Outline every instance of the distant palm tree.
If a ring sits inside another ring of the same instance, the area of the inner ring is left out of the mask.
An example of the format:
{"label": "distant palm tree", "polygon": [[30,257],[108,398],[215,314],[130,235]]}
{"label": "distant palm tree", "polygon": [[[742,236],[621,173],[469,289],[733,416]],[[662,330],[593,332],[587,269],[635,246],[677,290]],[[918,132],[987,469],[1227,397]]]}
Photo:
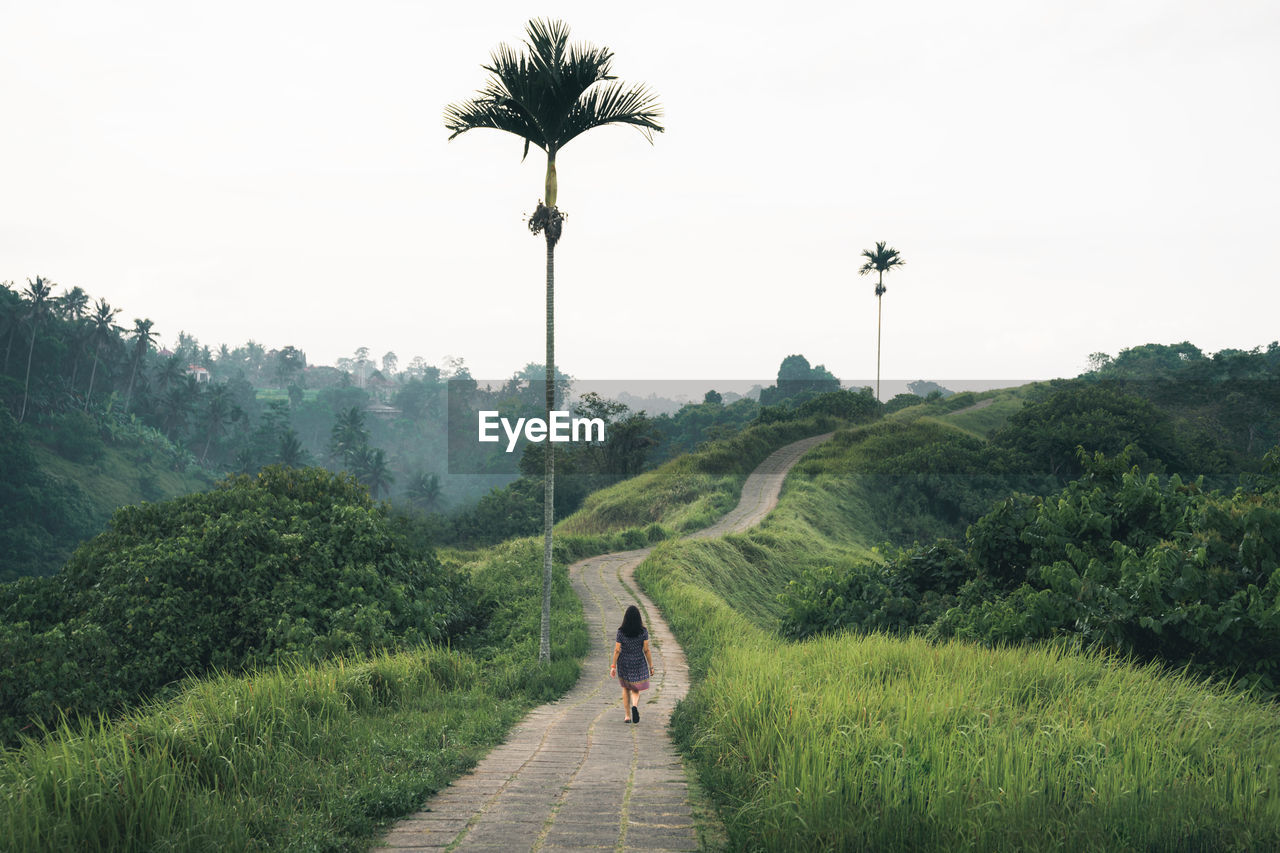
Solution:
{"label": "distant palm tree", "polygon": [[880,339],[881,317],[881,299],[886,290],[883,284],[883,274],[905,264],[896,249],[886,247],[886,241],[876,242],[874,250],[863,250],[862,256],[868,259],[859,270],[859,275],[865,275],[877,271],[879,276],[875,292],[877,299],[878,314],[877,319],[877,343],[876,398],[880,401]]}
{"label": "distant palm tree", "polygon": [[298,468],[303,467],[309,462],[309,454],[305,449],[296,431],[288,428],[281,436],[281,441],[279,451],[279,463],[288,467]]}
{"label": "distant palm tree", "polygon": [[243,416],[243,412],[233,399],[225,383],[212,386],[205,396],[204,422],[206,429],[206,440],[199,461],[204,463],[211,444],[223,431],[226,426],[237,421]]}
{"label": "distant palm tree", "polygon": [[30,325],[31,331],[28,359],[25,376],[23,401],[18,422],[22,423],[25,417],[29,392],[30,374],[34,348],[39,326],[49,311],[53,283],[37,276],[35,280],[28,279],[28,286],[25,293],[27,298],[26,317]]}
{"label": "distant palm tree", "polygon": [[73,390],[78,376],[79,360],[85,338],[83,323],[90,296],[81,288],[76,285],[55,299],[57,314],[71,324],[70,347],[72,366],[70,384]]}
{"label": "distant palm tree", "polygon": [[96,304],[95,309],[89,320],[90,327],[89,340],[94,354],[93,367],[84,405],[85,411],[89,408],[99,360],[102,349],[109,344],[120,329],[113,322],[115,315],[119,313],[119,309],[112,309],[104,299],[99,299]]}
{"label": "distant palm tree", "polygon": [[[444,121],[452,139],[469,130],[488,128],[509,132],[523,139],[525,157],[533,144],[546,152],[545,196],[527,223],[531,231],[544,234],[546,245],[546,407],[548,419],[554,406],[554,249],[562,234],[564,214],[557,207],[556,155],[570,141],[591,128],[612,124],[632,125],[652,141],[652,134],[664,130],[658,122],[662,111],[654,94],[644,87],[625,84],[610,74],[613,53],[608,48],[568,44],[569,27],[561,21],[531,20],[526,28],[525,52],[500,44],[484,67],[490,76],[475,98],[445,108]],[[552,527],[554,519],[554,457],[548,444],[544,456],[544,536],[542,617],[539,656],[544,663],[550,659],[550,598],[552,578]]]}
{"label": "distant palm tree", "polygon": [[194,376],[188,376],[182,381],[178,381],[170,385],[158,402],[158,408],[164,432],[169,439],[176,443],[182,439],[182,434],[186,429],[194,410],[194,406],[200,395],[200,387]]}
{"label": "distant palm tree", "polygon": [[373,499],[378,499],[382,493],[388,489],[395,479],[392,475],[384,450],[370,448],[365,446],[355,460],[355,473],[358,480],[367,486]]}
{"label": "distant palm tree", "polygon": [[358,407],[354,406],[338,413],[330,433],[329,453],[332,461],[350,467],[354,466],[363,450],[367,448],[369,435],[365,428],[364,416]]}
{"label": "distant palm tree", "polygon": [[12,281],[1,281],[0,286],[0,332],[6,336],[5,358],[0,368],[0,372],[8,373],[9,360],[14,334],[18,330],[23,307],[20,296],[12,290]]}
{"label": "distant palm tree", "polygon": [[58,298],[59,312],[63,317],[77,322],[83,318],[89,302],[89,296],[81,287],[75,286]]}
{"label": "distant palm tree", "polygon": [[133,352],[130,379],[125,399],[124,412],[128,412],[138,368],[150,348],[155,342],[156,335],[151,331],[154,322],[149,319],[135,319],[133,332]]}
{"label": "distant palm tree", "polygon": [[438,506],[441,496],[441,486],[438,474],[421,472],[412,477],[406,489],[406,494],[411,504],[424,512],[431,512]]}
{"label": "distant palm tree", "polygon": [[181,382],[186,374],[186,367],[178,354],[173,354],[163,361],[159,369],[153,376],[160,391],[166,391]]}

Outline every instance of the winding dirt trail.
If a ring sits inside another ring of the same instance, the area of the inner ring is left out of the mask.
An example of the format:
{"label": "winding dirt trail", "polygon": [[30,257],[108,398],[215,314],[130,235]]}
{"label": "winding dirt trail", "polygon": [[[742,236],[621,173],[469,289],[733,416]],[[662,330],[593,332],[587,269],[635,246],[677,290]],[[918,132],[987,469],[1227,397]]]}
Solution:
{"label": "winding dirt trail", "polygon": [[[591,643],[579,681],[562,699],[533,709],[476,767],[427,802],[423,809],[394,825],[376,849],[383,851],[600,851],[687,851],[699,849],[681,760],[666,731],[671,711],[689,689],[686,658],[654,604],[634,585],[633,570],[651,552],[648,548],[588,558],[569,567],[572,586],[582,601]],[[620,688],[608,674],[616,627],[627,604],[637,603],[644,613],[657,673],[643,699],[640,725],[623,724]],[[775,506],[786,474],[805,452],[831,437],[827,434],[792,443],[771,454],[746,480],[739,505],[716,524],[689,537],[712,538],[754,527]]]}

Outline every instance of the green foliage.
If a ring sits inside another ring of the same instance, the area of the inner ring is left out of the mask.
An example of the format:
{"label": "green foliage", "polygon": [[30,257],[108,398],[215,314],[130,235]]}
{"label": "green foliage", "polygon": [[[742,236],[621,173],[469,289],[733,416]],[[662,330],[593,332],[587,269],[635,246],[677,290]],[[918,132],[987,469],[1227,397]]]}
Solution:
{"label": "green foliage", "polygon": [[1048,499],[1013,495],[969,527],[964,550],[948,542],[902,550],[883,564],[856,565],[845,572],[815,571],[793,585],[787,596],[786,632],[798,636],[845,627],[867,630],[920,631],[939,637],[958,637],[1000,645],[1070,634],[1107,649],[1252,684],[1272,694],[1280,687],[1280,489],[1209,494],[1175,474],[1164,481],[1152,473],[1143,477],[1125,454],[1117,459],[1080,455],[1085,474]]}
{"label": "green foliage", "polygon": [[797,584],[858,600],[869,592],[883,617],[893,617],[893,606],[926,610],[928,594],[966,604],[980,599],[972,573],[968,551],[950,543],[894,551],[883,573],[864,559],[841,565],[861,550],[849,529],[875,535],[850,467],[860,463],[860,426],[810,453],[787,483],[779,507],[760,530],[716,542],[663,542],[637,571],[637,580],[659,606],[687,653],[694,684],[672,717],[673,733],[720,809],[730,849],[835,850],[1247,849],[1280,846],[1280,801],[1276,797],[1280,734],[1273,707],[1230,690],[1060,646],[989,650],[964,642],[847,633],[788,644],[770,632],[777,612],[769,602],[810,543],[825,553],[823,565],[809,567]]}
{"label": "green foliage", "polygon": [[966,553],[947,540],[941,540],[933,546],[900,549],[886,564],[875,561],[856,562],[847,567],[822,566],[806,571],[799,579],[791,581],[779,599],[786,611],[779,631],[785,636],[797,638],[849,628],[864,631],[905,632],[918,624],[939,616],[955,602],[955,594],[963,582],[973,577]]}
{"label": "green foliage", "polygon": [[[522,678],[514,666],[489,664],[460,651],[426,647],[305,665],[298,662],[241,676],[222,674],[186,685],[180,694],[163,703],[149,703],[114,720],[61,725],[43,738],[0,753],[0,834],[6,849],[29,851],[188,850],[367,850],[388,820],[413,811],[496,744],[536,699],[510,688]],[[565,690],[564,678],[549,678],[537,693]]]}
{"label": "green foliage", "polygon": [[92,534],[100,522],[100,517],[80,487],[72,480],[54,475],[43,470],[24,433],[7,410],[0,408],[0,582],[9,581],[22,576],[52,573],[66,559],[77,541]]}
{"label": "green foliage", "polygon": [[1203,463],[1178,433],[1171,418],[1147,400],[1112,388],[1094,384],[1068,383],[1047,393],[1043,399],[1030,403],[1011,417],[1007,425],[992,436],[992,443],[1023,454],[1030,468],[1068,477],[1079,476],[1082,470],[1078,462],[1077,447],[1113,455],[1130,446],[1135,463],[1184,472],[1203,472]]}
{"label": "green foliage", "polygon": [[80,548],[60,574],[8,587],[0,593],[0,669],[5,687],[0,706],[6,740],[30,718],[52,724],[60,707],[83,713],[113,709],[183,678],[217,669],[235,670],[289,657],[313,658],[447,638],[466,628],[472,620],[471,596],[462,577],[441,567],[430,552],[411,549],[381,508],[353,480],[316,469],[267,468],[256,477],[231,477],[213,491],[119,510],[105,533]]}
{"label": "green foliage", "polygon": [[728,437],[744,428],[760,414],[760,404],[753,399],[745,397],[724,406],[722,396],[714,391],[707,391],[703,403],[683,405],[674,415],[661,415],[653,419],[653,424],[660,437],[660,442],[651,455],[651,460],[656,463],[664,462],[683,454],[695,451],[705,443]]}
{"label": "green foliage", "polygon": [[795,354],[784,358],[779,367],[776,385],[761,390],[760,402],[763,407],[783,405],[787,402],[798,404],[814,395],[839,391],[839,380],[822,365],[811,366],[807,359],[802,355]]}

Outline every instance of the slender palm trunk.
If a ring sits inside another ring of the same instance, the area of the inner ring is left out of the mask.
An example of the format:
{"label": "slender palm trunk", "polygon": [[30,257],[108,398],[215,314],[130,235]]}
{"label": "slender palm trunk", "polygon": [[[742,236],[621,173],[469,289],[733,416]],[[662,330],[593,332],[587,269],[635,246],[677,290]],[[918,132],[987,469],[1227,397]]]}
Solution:
{"label": "slender palm trunk", "polygon": [[132,368],[123,411],[127,414],[129,409],[132,391],[134,384],[139,359],[135,357]]}
{"label": "slender palm trunk", "polygon": [[883,279],[883,271],[879,272],[879,282],[877,290],[877,361],[876,398],[878,402],[881,400],[880,391],[881,348],[881,330]]}
{"label": "slender palm trunk", "polygon": [[[550,658],[550,621],[554,508],[554,461],[553,444],[549,441],[544,443],[544,516],[543,587],[539,657],[540,662],[547,663]],[[555,404],[554,367],[554,251],[555,241],[552,230],[548,230],[545,235],[546,239],[546,352],[545,373],[546,383],[545,396],[548,424]]]}
{"label": "slender palm trunk", "polygon": [[92,371],[84,406],[84,411],[87,411],[90,403],[94,382],[96,375],[96,368],[98,364],[98,357],[96,351],[95,352]]}
{"label": "slender palm trunk", "polygon": [[24,395],[18,423],[22,423],[24,421],[28,398],[29,388],[30,373],[35,340],[37,333],[37,326],[33,323],[31,340],[24,384]]}

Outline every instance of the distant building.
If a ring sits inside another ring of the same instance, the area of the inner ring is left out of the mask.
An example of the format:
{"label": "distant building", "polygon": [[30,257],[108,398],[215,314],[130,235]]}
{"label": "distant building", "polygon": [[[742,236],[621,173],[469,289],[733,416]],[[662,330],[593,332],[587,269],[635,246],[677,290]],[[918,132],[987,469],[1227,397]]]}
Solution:
{"label": "distant building", "polygon": [[365,412],[371,415],[382,417],[389,417],[401,414],[401,410],[392,406],[377,402],[371,402],[365,408]]}
{"label": "distant building", "polygon": [[188,365],[185,371],[186,376],[194,376],[197,384],[204,384],[209,382],[211,378],[209,370],[202,366],[198,365]]}

